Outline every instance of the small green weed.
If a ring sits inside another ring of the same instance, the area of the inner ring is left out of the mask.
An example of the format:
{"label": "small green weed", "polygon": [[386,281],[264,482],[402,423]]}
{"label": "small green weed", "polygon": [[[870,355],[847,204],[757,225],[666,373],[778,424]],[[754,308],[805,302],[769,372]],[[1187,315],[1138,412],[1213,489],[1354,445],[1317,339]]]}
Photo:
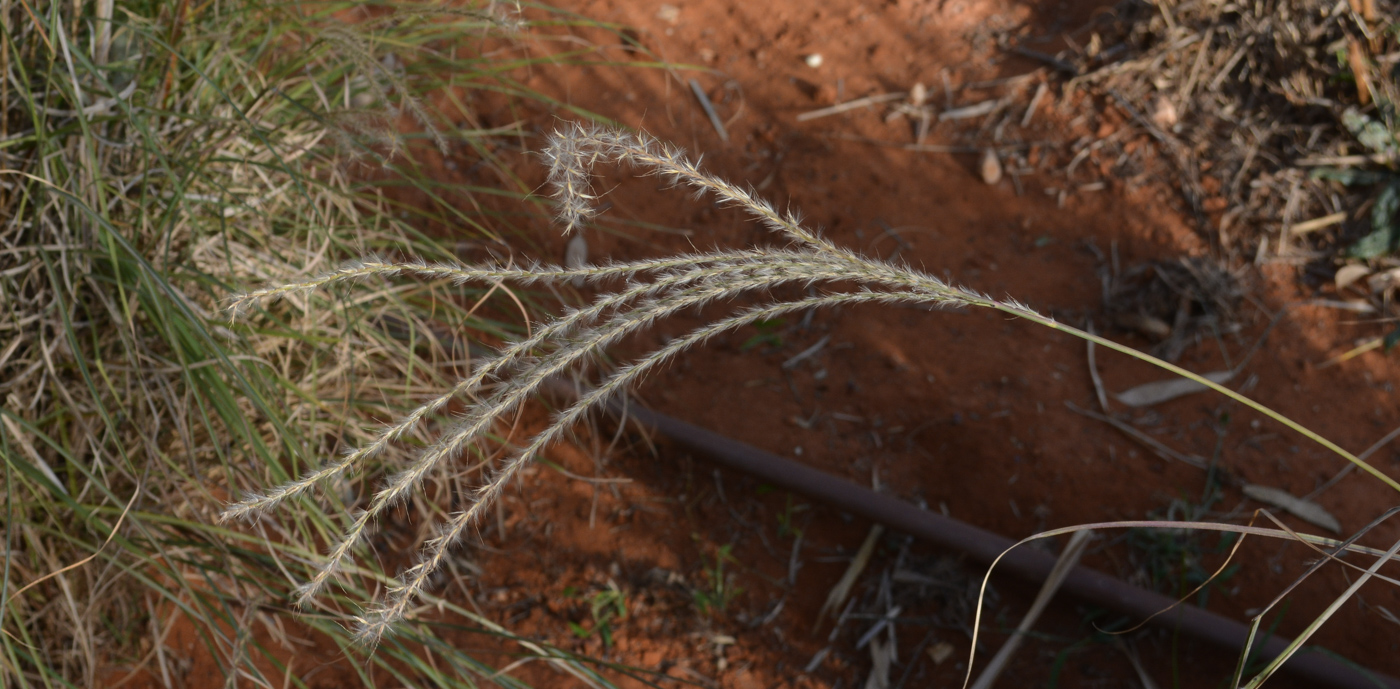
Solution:
{"label": "small green weed", "polygon": [[761,319],[755,321],[752,325],[759,332],[746,340],[740,347],[740,351],[748,351],[763,345],[769,345],[773,347],[782,347],[783,339],[779,330],[785,323],[784,319]]}
{"label": "small green weed", "polygon": [[1118,632],[1130,624],[1126,618],[1117,617],[1109,618],[1106,612],[1100,609],[1091,609],[1081,620],[1081,626],[1092,630],[1088,635],[1063,646],[1055,656],[1051,666],[1050,675],[1046,685],[1050,689],[1058,689],[1064,670],[1073,656],[1096,647],[1113,644],[1119,641]]}
{"label": "small green weed", "polygon": [[[587,628],[578,623],[568,622],[571,632],[580,639],[587,639],[597,633],[605,648],[611,648],[613,644],[614,623],[627,619],[626,595],[615,583],[610,581],[608,588],[593,594],[588,600],[592,624],[591,628]],[[569,597],[579,596],[577,592],[570,587],[565,589],[565,595]]]}
{"label": "small green weed", "polygon": [[[1128,539],[1150,580],[1152,587],[1180,597],[1196,591],[1199,606],[1206,606],[1212,589],[1222,587],[1239,569],[1239,564],[1231,564],[1217,574],[1203,565],[1205,557],[1228,552],[1239,538],[1237,533],[1223,532],[1214,546],[1205,546],[1206,534],[1195,529],[1161,529],[1133,529],[1128,534]],[[1230,413],[1220,413],[1214,426],[1218,442],[1208,464],[1205,483],[1198,499],[1180,496],[1170,502],[1165,511],[1156,511],[1149,517],[1166,522],[1193,522],[1208,519],[1212,508],[1223,499],[1223,489],[1218,465],[1232,417]]]}
{"label": "small green weed", "polygon": [[783,537],[798,537],[802,536],[802,530],[794,525],[794,521],[797,514],[810,509],[810,505],[796,502],[790,492],[787,496],[785,511],[777,515],[778,525],[778,536]]}
{"label": "small green weed", "polygon": [[725,573],[725,562],[739,564],[732,554],[732,543],[717,547],[715,556],[712,562],[702,554],[702,572],[707,581],[707,586],[695,589],[692,593],[696,605],[702,614],[710,615],[717,611],[722,613],[737,596],[743,593],[743,589],[733,585],[733,572]]}
{"label": "small green weed", "polygon": [[[1205,607],[1212,589],[1221,589],[1239,569],[1239,565],[1233,563],[1212,579],[1213,571],[1203,564],[1207,556],[1228,552],[1238,538],[1238,533],[1224,533],[1212,547],[1205,544],[1206,534],[1190,529],[1160,529],[1134,529],[1129,532],[1128,541],[1154,589],[1184,596],[1198,588],[1198,604]],[[1208,504],[1198,504],[1179,498],[1172,501],[1164,513],[1155,513],[1148,516],[1153,520],[1193,522],[1201,520],[1208,510]]]}

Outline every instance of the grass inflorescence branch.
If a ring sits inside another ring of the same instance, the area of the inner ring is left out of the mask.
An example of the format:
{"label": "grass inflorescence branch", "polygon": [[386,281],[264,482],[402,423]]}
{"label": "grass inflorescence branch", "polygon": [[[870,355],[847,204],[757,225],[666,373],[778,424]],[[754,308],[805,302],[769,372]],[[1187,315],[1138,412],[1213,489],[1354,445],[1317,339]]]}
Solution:
{"label": "grass inflorescence branch", "polygon": [[[248,496],[223,512],[224,519],[249,517],[269,509],[376,456],[455,398],[473,400],[455,424],[384,483],[351,523],[313,577],[299,589],[299,603],[306,605],[325,588],[377,518],[420,488],[434,469],[457,458],[558,375],[575,371],[616,341],[680,312],[790,283],[826,289],[807,297],[753,306],[704,325],[621,367],[552,419],[547,427],[499,465],[466,498],[466,507],[448,518],[384,600],[357,619],[359,640],[371,645],[392,629],[429,585],[448,553],[498,498],[515,475],[584,416],[673,357],[727,330],[801,310],[847,304],[907,304],[987,307],[1081,336],[1142,359],[1148,356],[1067,327],[1013,300],[999,300],[946,282],[916,269],[862,256],[829,242],[790,213],[780,213],[752,192],[705,172],[680,151],[647,135],[574,124],[552,134],[543,156],[550,166],[549,185],[565,233],[577,230],[598,213],[591,179],[595,164],[625,164],[744,210],[790,244],[785,249],[753,248],[582,267],[431,264],[371,257],[308,280],[277,285],[235,297],[230,308],[237,316],[256,304],[290,294],[372,277],[410,276],[463,283],[559,283],[583,279],[604,289],[588,306],[565,311],[523,339],[507,344],[452,388],[380,431],[374,440],[331,463],[268,492]],[[1210,383],[1212,388],[1238,398],[1237,394]]]}
{"label": "grass inflorescence branch", "polygon": [[932,276],[864,257],[837,246],[805,227],[793,213],[781,213],[751,192],[707,173],[681,151],[644,134],[570,124],[552,136],[543,155],[550,166],[550,186],[564,231],[575,231],[597,213],[592,186],[593,167],[599,163],[626,164],[742,209],[791,244],[784,248],[757,248],[682,255],[668,258],[567,268],[550,265],[465,265],[392,260],[374,255],[308,279],[274,285],[234,297],[229,308],[236,318],[251,308],[285,296],[371,278],[411,277],[473,284],[585,281],[604,287],[621,282],[621,286],[604,290],[588,306],[569,310],[477,364],[469,376],[380,431],[372,441],[315,470],[264,493],[248,495],[222,512],[223,519],[250,518],[372,459],[456,398],[475,400],[454,425],[380,486],[365,509],[358,512],[313,577],[298,590],[300,604],[309,604],[328,584],[378,517],[416,491],[433,470],[460,455],[558,375],[573,371],[615,342],[676,313],[785,284],[818,285],[857,284],[860,290],[824,292],[801,300],[756,306],[709,324],[618,370],[564,411],[473,490],[465,509],[451,516],[424,548],[419,563],[405,571],[387,599],[360,618],[360,639],[371,644],[392,628],[426,587],[448,553],[520,470],[585,415],[682,351],[733,328],[793,311],[851,303],[994,304],[988,297],[950,286]]}

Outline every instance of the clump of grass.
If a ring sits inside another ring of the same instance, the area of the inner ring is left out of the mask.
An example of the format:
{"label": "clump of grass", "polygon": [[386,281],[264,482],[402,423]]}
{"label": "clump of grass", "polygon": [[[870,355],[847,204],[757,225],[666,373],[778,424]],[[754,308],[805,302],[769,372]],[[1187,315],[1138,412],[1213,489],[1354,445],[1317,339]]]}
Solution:
{"label": "clump of grass", "polygon": [[[392,578],[366,558],[344,582],[346,597],[319,599],[316,613],[292,618],[284,603],[357,497],[355,481],[338,482],[324,507],[302,500],[251,530],[215,525],[213,515],[239,486],[278,483],[310,470],[345,443],[366,443],[365,424],[402,413],[401,400],[422,399],[448,383],[441,372],[462,354],[429,323],[444,322],[484,337],[502,337],[507,329],[470,311],[488,290],[453,290],[440,281],[379,290],[370,299],[298,294],[293,312],[263,313],[254,327],[225,327],[218,313],[225,294],[275,278],[318,273],[346,257],[389,249],[442,260],[453,254],[417,228],[449,223],[483,240],[498,238],[511,227],[489,213],[464,213],[457,202],[478,191],[523,198],[528,189],[452,188],[428,178],[421,165],[422,142],[493,164],[489,132],[475,127],[471,97],[483,91],[530,98],[499,60],[471,49],[484,39],[496,47],[529,29],[506,4],[457,9],[407,3],[354,5],[231,0],[195,7],[181,0],[128,4],[0,0],[0,475],[5,498],[0,510],[0,684],[12,686],[96,685],[130,672],[172,680],[171,650],[161,648],[171,624],[185,617],[226,676],[279,685],[292,647],[274,641],[283,624],[300,625],[327,646],[355,651],[338,619]],[[409,684],[462,685],[494,672],[444,640],[426,621],[404,629],[405,640],[352,669],[368,685],[377,671]],[[597,674],[549,649],[527,642],[526,653],[544,656],[596,684]],[[451,120],[425,106],[431,94],[459,107]],[[419,496],[412,507],[425,516],[443,512],[443,505]],[[398,462],[407,452],[396,444],[377,453],[380,461]],[[489,622],[444,602],[445,609],[504,635]],[[409,206],[397,201],[406,189],[429,202]],[[442,421],[435,408],[416,417],[425,424]],[[424,429],[398,439],[427,442]]]}
{"label": "clump of grass", "polygon": [[507,344],[449,390],[381,431],[373,440],[326,467],[267,492],[250,494],[224,512],[225,519],[260,514],[346,471],[419,426],[421,419],[459,395],[473,400],[457,423],[416,454],[405,470],[385,481],[368,506],[354,521],[301,592],[303,605],[312,605],[374,523],[394,505],[415,494],[427,476],[463,452],[556,376],[578,369],[611,344],[676,313],[793,282],[826,289],[799,299],[764,303],[713,321],[615,369],[554,417],[549,425],[503,461],[475,487],[462,509],[448,516],[424,547],[420,558],[359,621],[359,639],[374,644],[397,625],[425,592],[452,549],[481,518],[519,470],[587,414],[675,356],[728,330],[814,308],[864,304],[905,304],[990,308],[1082,337],[1195,380],[1237,400],[1330,448],[1396,489],[1399,484],[1328,441],[1255,402],[1161,360],[1053,321],[1015,300],[993,298],[906,266],[867,258],[830,242],[790,213],[781,213],[746,189],[707,174],[680,151],[647,135],[573,124],[553,134],[542,156],[550,165],[550,185],[564,232],[576,231],[597,213],[591,182],[593,166],[603,161],[624,164],[747,212],[788,245],[784,248],[752,248],[574,268],[389,261],[372,257],[307,280],[277,285],[238,296],[232,304],[235,315],[263,300],[294,297],[341,282],[405,275],[431,280],[448,279],[466,284],[508,280],[523,284],[587,280],[602,288],[592,303],[547,320],[532,336]]}

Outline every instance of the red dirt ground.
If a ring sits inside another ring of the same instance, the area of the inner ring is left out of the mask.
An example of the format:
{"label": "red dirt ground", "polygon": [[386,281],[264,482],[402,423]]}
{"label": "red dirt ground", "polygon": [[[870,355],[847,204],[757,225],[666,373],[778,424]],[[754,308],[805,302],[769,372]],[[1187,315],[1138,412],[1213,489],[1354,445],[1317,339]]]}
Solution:
{"label": "red dirt ground", "polygon": [[[587,0],[564,5],[584,17],[634,27],[636,40],[662,59],[705,69],[563,66],[519,75],[528,86],[702,154],[706,168],[798,210],[840,244],[910,263],[992,295],[1011,295],[1076,326],[1101,315],[1100,256],[1114,247],[1122,265],[1210,252],[1163,175],[1123,176],[1121,163],[1091,155],[1067,181],[1069,141],[1114,136],[1127,118],[1110,105],[1051,86],[1027,129],[1018,125],[1044,66],[997,50],[993,30],[1085,40],[1079,28],[1112,8],[1080,0],[1035,5],[1007,0],[767,2],[687,0],[669,9],[641,0]],[[638,399],[665,413],[911,501],[1012,538],[1068,524],[1160,516],[1174,499],[1197,500],[1207,479],[1199,469],[1160,458],[1112,428],[1065,407],[1098,408],[1082,341],[994,313],[865,308],[825,311],[778,326],[782,345],[745,348],[753,329],[690,353],[638,390]],[[541,465],[505,501],[504,534],[493,524],[470,553],[484,573],[447,592],[516,632],[655,675],[711,687],[849,687],[865,684],[871,655],[855,643],[873,622],[850,619],[830,645],[829,619],[814,633],[819,607],[871,525],[663,447],[654,455],[631,433],[611,455],[607,427],[553,453],[552,460],[574,474],[629,481],[590,484]],[[1234,385],[1355,453],[1392,429],[1396,363],[1375,352],[1330,369],[1317,367],[1365,333],[1334,311],[1296,305]],[[1202,393],[1131,414],[1136,427],[1176,450],[1217,459],[1228,476],[1305,495],[1341,468],[1344,460],[1236,404]],[[965,604],[983,570],[896,534],[887,534],[853,594],[870,610],[883,573],[904,569],[935,578],[938,584],[896,586],[908,623],[897,625],[899,650],[892,681],[909,671],[907,686],[958,686],[966,669]],[[611,207],[588,237],[592,259],[634,259],[698,247],[737,247],[775,241],[736,213],[609,169],[598,183]],[[989,186],[977,176],[978,154],[911,152],[909,120],[885,121],[886,105],[798,124],[796,114],[864,96],[911,88],[917,81],[958,107],[1007,94],[1015,117],[999,132],[982,120],[934,124],[927,144],[1030,144],[1021,178]],[[1140,686],[1123,648],[1093,639],[1093,612],[1077,601],[1057,601],[1003,676],[1001,686],[1045,686],[1056,672],[1065,687]],[[1219,370],[1240,359],[1279,310],[1311,298],[1288,261],[1254,267],[1242,333],[1191,345],[1179,363],[1197,372]],[[1394,629],[1372,606],[1400,612],[1396,592],[1374,583],[1342,609],[1315,641],[1377,670],[1400,676]],[[1210,596],[1210,608],[1238,619],[1269,603],[1310,561],[1304,547],[1253,541],[1241,549],[1241,570]],[[1157,630],[1124,636],[1158,685],[1217,685],[1235,658]],[[1388,488],[1357,472],[1317,499],[1350,534],[1396,503]],[[1295,635],[1349,580],[1330,567],[1293,593],[1280,633]],[[998,594],[980,662],[993,654],[1034,598],[1035,587],[994,578]],[[712,583],[705,570],[722,546],[731,547],[733,584],[743,589],[720,613],[700,613],[692,593]],[[614,585],[626,595],[628,615],[613,623],[614,645],[571,632],[569,623],[593,627],[587,600]],[[1110,393],[1167,376],[1149,366],[1100,350],[1097,363]],[[1085,563],[1124,578],[1142,580],[1141,560],[1114,533],[1091,552]],[[620,62],[638,57],[605,32],[577,31],[576,41]],[[725,121],[730,141],[721,141],[683,81],[696,78]],[[625,349],[638,353],[701,322],[695,315],[670,322]],[[581,685],[537,662],[513,672],[538,687]],[[1155,154],[1145,134],[1131,132],[1122,142],[1140,171],[1154,171]],[[1259,505],[1228,487],[1215,510],[1241,522]],[[480,126],[504,126],[521,113],[478,101]],[[1384,548],[1400,536],[1400,526],[1387,522],[1362,540]],[[780,364],[826,336],[829,345],[789,372]],[[565,241],[540,228],[546,259],[561,260]],[[447,178],[473,182],[470,159],[443,166]],[[803,530],[795,582],[787,582],[796,539],[786,523]],[[534,113],[528,125],[543,135],[555,125],[554,113]],[[518,171],[530,181],[543,180],[537,159],[521,158]],[[940,664],[919,650],[942,642],[956,651]],[[1384,449],[1372,462],[1398,476],[1396,452]],[[967,85],[1035,72],[1027,81],[978,87]],[[1150,341],[1110,330],[1120,342],[1146,349]],[[501,645],[462,636],[490,656]],[[828,655],[807,672],[812,656],[829,645]],[[1317,530],[1285,516],[1294,529]]]}

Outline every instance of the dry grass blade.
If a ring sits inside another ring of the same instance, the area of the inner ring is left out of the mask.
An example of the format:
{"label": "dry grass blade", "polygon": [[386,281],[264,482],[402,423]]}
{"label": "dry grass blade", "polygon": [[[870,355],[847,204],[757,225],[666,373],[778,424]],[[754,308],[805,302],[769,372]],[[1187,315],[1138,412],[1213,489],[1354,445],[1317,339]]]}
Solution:
{"label": "dry grass blade", "polygon": [[883,525],[875,524],[871,528],[859,549],[838,582],[828,593],[827,597],[820,610],[816,624],[818,629],[826,616],[835,613],[847,599],[852,589],[867,565],[884,530]]}
{"label": "dry grass blade", "polygon": [[[1193,521],[1128,521],[1093,523],[1053,529],[1022,539],[1005,552],[1037,540],[1106,529],[1185,529],[1253,535],[1301,543],[1323,556],[1255,618],[1251,633],[1255,634],[1264,615],[1305,579],[1330,561],[1362,573],[1360,578],[1354,582],[1308,625],[1303,634],[1296,638],[1282,654],[1271,662],[1245,686],[1257,687],[1270,677],[1348,599],[1368,580],[1374,578],[1399,587],[1400,580],[1380,574],[1379,569],[1388,562],[1400,562],[1400,541],[1386,551],[1355,544],[1361,536],[1392,516],[1400,512],[1400,508],[1393,508],[1345,541],[1295,532],[1280,523],[1265,511],[1259,511],[1281,527],[1275,530],[1253,526]],[[994,561],[984,576],[973,624],[973,640],[974,652],[981,629],[984,600],[991,575],[1006,552]],[[1358,553],[1377,558],[1370,566],[1364,568],[1336,557],[1344,553]],[[1240,686],[1240,677],[1249,654],[1245,652],[1240,655],[1233,686]],[[1228,564],[1228,558],[1210,579],[1220,576]],[[1242,539],[1232,547],[1231,558],[1239,550]],[[963,685],[971,682],[971,663]],[[1253,648],[1253,636],[1244,645],[1245,649]],[[1153,616],[1164,614],[1164,610]]]}
{"label": "dry grass blade", "polygon": [[[1377,571],[1390,560],[1400,553],[1400,539],[1368,568],[1343,592],[1336,597],[1279,656],[1274,659],[1248,683],[1244,685],[1245,689],[1253,689],[1260,686],[1266,681],[1313,636],[1320,627],[1329,619],[1372,578],[1380,578]],[[1244,665],[1245,658],[1242,657],[1233,682],[1238,686]],[[1262,618],[1262,614],[1254,620],[1251,637],[1257,633]]]}
{"label": "dry grass blade", "polygon": [[1091,531],[1078,531],[1073,534],[1033,602],[1032,606],[1023,618],[1012,635],[984,669],[982,673],[972,685],[972,689],[991,689],[1021,643],[1060,587],[1066,577],[1078,564],[1091,536]]}

